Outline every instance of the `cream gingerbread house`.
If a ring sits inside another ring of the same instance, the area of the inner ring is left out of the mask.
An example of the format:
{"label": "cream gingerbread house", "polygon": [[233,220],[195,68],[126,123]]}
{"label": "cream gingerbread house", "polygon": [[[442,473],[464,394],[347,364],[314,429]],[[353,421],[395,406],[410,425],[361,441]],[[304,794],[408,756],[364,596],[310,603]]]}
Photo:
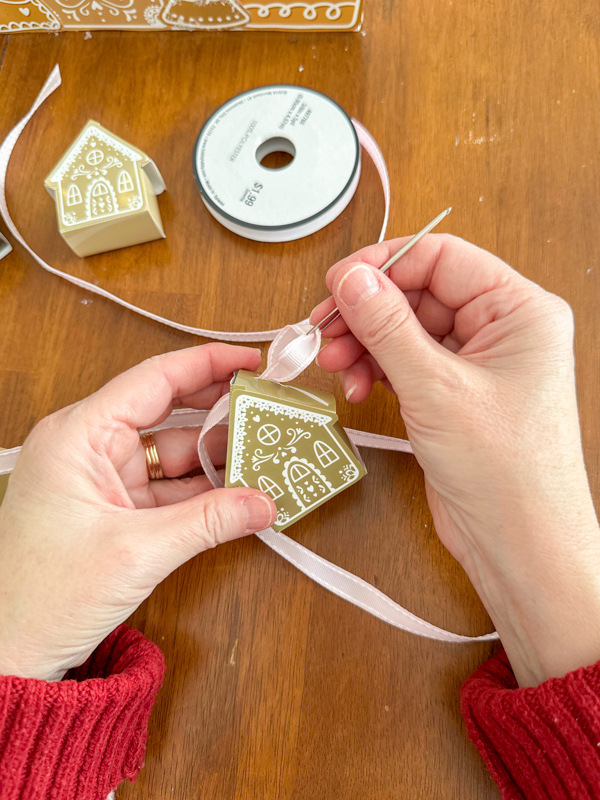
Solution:
{"label": "cream gingerbread house", "polygon": [[162,176],[153,161],[140,150],[101,126],[91,119],[44,182],[45,186],[55,201],[60,233],[77,255],[86,256],[165,237],[156,196],[166,189]]}
{"label": "cream gingerbread house", "polygon": [[277,530],[282,530],[362,478],[366,473],[365,466],[338,422],[334,396],[324,393],[262,380],[240,369],[232,382],[230,412],[226,486],[247,486],[260,489],[272,497],[278,509],[277,520],[273,527]]}

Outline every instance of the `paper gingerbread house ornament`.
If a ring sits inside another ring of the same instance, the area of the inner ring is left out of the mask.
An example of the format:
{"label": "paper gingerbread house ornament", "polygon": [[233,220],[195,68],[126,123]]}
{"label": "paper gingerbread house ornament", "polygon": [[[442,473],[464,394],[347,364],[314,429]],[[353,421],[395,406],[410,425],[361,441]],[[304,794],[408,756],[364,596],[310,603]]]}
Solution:
{"label": "paper gingerbread house ornament", "polygon": [[251,373],[240,370],[233,378],[230,393],[229,438],[225,483],[226,487],[245,486],[259,489],[272,497],[278,509],[274,530],[281,531],[362,478],[367,473],[364,464],[350,443],[337,418],[335,398],[329,394],[259,379]]}
{"label": "paper gingerbread house ornament", "polygon": [[46,188],[55,201],[60,233],[77,255],[86,256],[164,238],[164,232],[156,196],[165,190],[165,183],[157,167],[148,156],[91,119],[44,182]]}

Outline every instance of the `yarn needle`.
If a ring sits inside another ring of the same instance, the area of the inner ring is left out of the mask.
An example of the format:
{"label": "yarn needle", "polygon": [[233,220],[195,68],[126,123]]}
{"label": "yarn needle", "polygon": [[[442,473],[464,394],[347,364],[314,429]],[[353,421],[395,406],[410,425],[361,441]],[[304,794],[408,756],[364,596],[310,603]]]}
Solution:
{"label": "yarn needle", "polygon": [[[420,231],[416,234],[396,253],[380,268],[381,272],[386,273],[392,265],[404,255],[428,233],[440,223],[451,211],[453,207],[448,207],[431,221]],[[339,310],[335,306],[323,319],[312,327],[305,335],[309,335],[319,328],[322,332],[340,316]]]}

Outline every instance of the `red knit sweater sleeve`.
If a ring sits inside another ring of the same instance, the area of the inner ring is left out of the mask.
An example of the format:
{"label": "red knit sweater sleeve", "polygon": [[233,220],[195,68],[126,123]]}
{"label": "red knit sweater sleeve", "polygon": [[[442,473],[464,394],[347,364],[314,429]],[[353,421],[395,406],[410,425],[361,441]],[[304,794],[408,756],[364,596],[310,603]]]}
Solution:
{"label": "red knit sweater sleeve", "polygon": [[469,735],[484,759],[505,800],[600,800],[600,663],[574,671],[561,678],[550,679],[536,688],[519,688],[505,653],[501,653],[485,662],[462,686],[462,709]]}
{"label": "red knit sweater sleeve", "polygon": [[0,675],[0,800],[103,800],[126,778],[133,781],[143,765],[149,716],[164,675],[164,660],[160,649],[136,631],[121,625],[97,649],[83,666],[69,672],[62,682],[51,682]]}

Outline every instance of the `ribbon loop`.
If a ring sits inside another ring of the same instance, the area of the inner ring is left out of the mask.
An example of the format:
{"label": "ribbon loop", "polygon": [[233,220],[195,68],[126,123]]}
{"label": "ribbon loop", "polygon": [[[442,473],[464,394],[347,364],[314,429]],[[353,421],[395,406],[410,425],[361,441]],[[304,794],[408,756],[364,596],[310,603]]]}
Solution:
{"label": "ribbon loop", "polygon": [[317,329],[309,334],[310,325],[304,322],[284,327],[271,344],[267,357],[267,368],[259,377],[266,380],[271,380],[280,383],[288,382],[294,379],[308,367],[316,357],[319,351],[321,342],[321,332]]}

